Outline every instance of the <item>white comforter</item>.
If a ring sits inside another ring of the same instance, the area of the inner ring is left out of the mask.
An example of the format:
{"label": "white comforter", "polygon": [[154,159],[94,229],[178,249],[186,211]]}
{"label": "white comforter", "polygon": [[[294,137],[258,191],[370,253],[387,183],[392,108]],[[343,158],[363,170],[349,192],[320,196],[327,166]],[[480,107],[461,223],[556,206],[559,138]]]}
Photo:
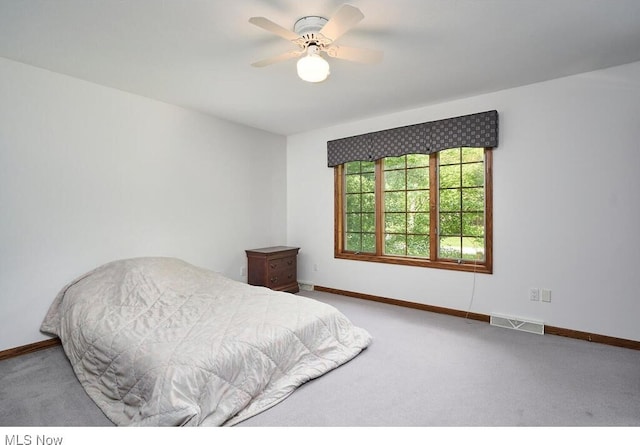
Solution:
{"label": "white comforter", "polygon": [[59,336],[76,374],[88,394],[116,425],[234,425],[280,402],[302,384],[331,370],[353,358],[369,345],[372,337],[364,330],[354,326],[346,317],[332,306],[304,297],[247,285],[173,258],[138,258],[108,263],[80,277],[63,288],[55,299],[41,327],[43,331]]}

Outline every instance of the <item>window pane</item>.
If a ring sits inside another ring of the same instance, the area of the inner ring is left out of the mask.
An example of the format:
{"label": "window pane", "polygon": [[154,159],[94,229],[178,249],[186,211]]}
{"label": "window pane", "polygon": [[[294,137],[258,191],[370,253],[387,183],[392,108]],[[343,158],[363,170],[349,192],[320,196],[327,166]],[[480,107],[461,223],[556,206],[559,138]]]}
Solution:
{"label": "window pane", "polygon": [[351,213],[346,215],[347,223],[347,232],[361,232],[362,227],[361,222],[361,213]]}
{"label": "window pane", "polygon": [[404,234],[406,231],[406,225],[407,215],[404,213],[385,213],[385,233],[400,233]]}
{"label": "window pane", "polygon": [[375,212],[375,194],[373,193],[366,193],[361,195],[362,197],[362,211],[367,212]]}
{"label": "window pane", "polygon": [[429,167],[429,154],[409,154],[406,156],[407,160],[407,168],[416,167]]}
{"label": "window pane", "polygon": [[384,204],[385,212],[402,212],[406,211],[406,196],[405,192],[387,192],[384,196]]}
{"label": "window pane", "polygon": [[406,235],[387,235],[385,238],[385,254],[394,255],[406,255]]}
{"label": "window pane", "polygon": [[404,190],[406,187],[406,170],[398,170],[396,171],[385,171],[384,176],[385,183],[383,188],[386,190]]}
{"label": "window pane", "polygon": [[422,257],[429,257],[429,236],[425,236],[407,235],[407,254],[411,256]]}
{"label": "window pane", "polygon": [[474,163],[470,164],[466,164],[462,165],[462,187],[479,187],[483,186],[484,182],[484,167],[482,163]]}
{"label": "window pane", "polygon": [[460,187],[461,182],[460,171],[460,165],[452,165],[448,166],[441,166],[439,169],[439,186],[442,188],[449,188]]}
{"label": "window pane", "polygon": [[407,214],[407,233],[416,234],[422,234],[427,235],[430,233],[430,229],[429,225],[430,217],[429,213],[425,212],[426,213],[411,213]]}
{"label": "window pane", "polygon": [[481,212],[475,212],[473,213],[463,213],[462,217],[463,223],[462,235],[467,236],[484,236],[484,214]]}
{"label": "window pane", "polygon": [[475,237],[465,237],[462,239],[463,245],[463,258],[469,260],[480,261],[484,261],[484,239]]}
{"label": "window pane", "polygon": [[460,196],[460,189],[446,189],[440,191],[439,207],[441,211],[459,211],[461,207]]}
{"label": "window pane", "polygon": [[375,252],[375,234],[348,233],[346,237],[346,246],[345,250],[353,252],[366,252],[368,253]]}
{"label": "window pane", "polygon": [[429,200],[430,196],[428,191],[408,191],[407,194],[407,212],[414,212],[429,211]]}
{"label": "window pane", "polygon": [[362,228],[362,232],[366,232],[375,233],[375,214],[373,213],[364,213],[362,216],[362,222],[361,224]]}
{"label": "window pane", "polygon": [[351,174],[360,173],[361,171],[361,165],[360,161],[356,161],[352,162],[349,162],[345,163],[345,170],[346,174]]}
{"label": "window pane", "polygon": [[363,234],[362,237],[362,246],[359,252],[363,252],[372,253],[376,251],[375,242],[375,234]]}
{"label": "window pane", "polygon": [[361,164],[361,168],[362,172],[374,172],[375,170],[375,162],[371,161],[362,161]]}
{"label": "window pane", "polygon": [[352,251],[356,252],[361,251],[362,238],[360,233],[347,233],[346,236],[346,250],[348,251]]}
{"label": "window pane", "polygon": [[347,194],[346,197],[346,206],[347,204],[346,212],[349,213],[360,212],[362,209],[362,205],[361,194]]}
{"label": "window pane", "polygon": [[406,164],[406,156],[402,156],[398,157],[390,157],[384,158],[384,170],[400,169],[404,169]]}
{"label": "window pane", "polygon": [[460,149],[458,148],[443,150],[438,153],[439,159],[439,164],[441,165],[452,164],[456,164],[460,163]]}
{"label": "window pane", "polygon": [[385,172],[385,193],[384,197],[385,217],[385,232],[384,253],[388,255],[402,256],[429,257],[429,211],[430,207],[429,182],[429,155],[419,154],[410,154],[402,157],[386,159],[384,164]]}
{"label": "window pane", "polygon": [[346,194],[347,193],[359,193],[361,190],[361,176],[359,175],[347,175],[345,179]]}
{"label": "window pane", "polygon": [[484,158],[484,148],[463,147],[462,150],[462,162],[483,162]]}
{"label": "window pane", "polygon": [[429,189],[429,168],[416,168],[414,169],[407,170],[407,189],[411,190],[424,189]]}
{"label": "window pane", "polygon": [[440,237],[439,255],[441,258],[452,259],[458,259],[462,258],[461,239],[460,237]]}
{"label": "window pane", "polygon": [[484,199],[484,190],[481,188],[473,188],[469,189],[462,189],[462,210],[467,211],[483,211],[485,206]]}
{"label": "window pane", "polygon": [[465,147],[456,151],[445,150],[439,153],[439,165],[438,170],[439,178],[439,246],[438,250],[440,257],[449,259],[476,258],[480,253],[484,256],[484,247],[485,223],[484,219],[485,201],[484,191],[485,181],[484,148],[469,148]]}
{"label": "window pane", "polygon": [[440,213],[440,235],[444,236],[455,235],[461,235],[461,215],[458,213]]}
{"label": "window pane", "polygon": [[374,192],[375,190],[375,174],[373,173],[365,173],[367,174],[362,174],[361,179],[362,177],[362,186],[361,191],[364,192]]}
{"label": "window pane", "polygon": [[345,163],[345,174],[356,174],[365,173],[370,172],[368,173],[374,172],[375,168],[375,162],[365,161],[354,161]]}

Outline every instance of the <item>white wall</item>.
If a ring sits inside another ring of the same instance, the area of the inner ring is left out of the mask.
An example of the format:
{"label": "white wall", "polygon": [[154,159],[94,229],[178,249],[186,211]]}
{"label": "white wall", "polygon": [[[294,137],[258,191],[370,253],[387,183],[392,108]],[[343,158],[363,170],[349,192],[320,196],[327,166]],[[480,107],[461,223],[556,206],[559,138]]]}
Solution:
{"label": "white wall", "polygon": [[[299,278],[317,285],[486,314],[494,312],[541,320],[549,325],[640,341],[640,271],[640,63],[627,65],[384,116],[291,136],[287,141],[288,221],[288,244],[300,246]],[[333,259],[333,170],[326,166],[326,144],[328,140],[389,128],[473,113],[498,109],[500,120],[500,143],[494,154],[494,273],[490,275]],[[552,303],[531,302],[527,293],[530,287],[552,289]]]}
{"label": "white wall", "polygon": [[65,283],[106,261],[135,256],[175,256],[241,280],[240,269],[247,263],[244,249],[286,243],[286,138],[230,123],[162,103],[0,58],[0,351],[45,339],[38,329],[50,302]]}

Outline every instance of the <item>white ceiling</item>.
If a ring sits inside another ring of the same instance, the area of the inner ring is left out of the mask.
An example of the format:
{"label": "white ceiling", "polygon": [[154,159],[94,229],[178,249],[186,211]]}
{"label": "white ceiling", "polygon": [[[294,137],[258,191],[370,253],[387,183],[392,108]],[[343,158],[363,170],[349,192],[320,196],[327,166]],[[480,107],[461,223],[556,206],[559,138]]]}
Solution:
{"label": "white ceiling", "polygon": [[337,41],[344,45],[383,50],[385,60],[373,66],[331,59],[331,77],[321,84],[309,84],[297,78],[294,59],[263,68],[252,68],[249,63],[293,49],[294,45],[247,22],[251,16],[264,16],[290,30],[297,19],[309,15],[331,16],[344,1],[313,0],[0,0],[0,56],[181,106],[268,131],[286,135],[383,114],[532,83],[640,60],[640,0],[354,0],[347,2],[361,9],[366,18]]}

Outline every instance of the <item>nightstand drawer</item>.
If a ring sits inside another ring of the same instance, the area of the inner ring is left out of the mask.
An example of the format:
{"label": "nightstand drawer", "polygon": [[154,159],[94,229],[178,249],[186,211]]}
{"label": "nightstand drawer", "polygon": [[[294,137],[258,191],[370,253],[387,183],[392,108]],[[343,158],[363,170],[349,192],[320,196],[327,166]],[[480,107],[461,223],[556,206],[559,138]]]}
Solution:
{"label": "nightstand drawer", "polygon": [[296,264],[296,259],[295,255],[290,257],[274,259],[268,260],[268,267],[270,272],[278,273],[284,270],[293,270],[295,274]]}
{"label": "nightstand drawer", "polygon": [[287,270],[282,270],[278,272],[275,272],[269,275],[269,285],[276,286],[288,285],[296,283],[296,276],[295,269],[289,269]]}

